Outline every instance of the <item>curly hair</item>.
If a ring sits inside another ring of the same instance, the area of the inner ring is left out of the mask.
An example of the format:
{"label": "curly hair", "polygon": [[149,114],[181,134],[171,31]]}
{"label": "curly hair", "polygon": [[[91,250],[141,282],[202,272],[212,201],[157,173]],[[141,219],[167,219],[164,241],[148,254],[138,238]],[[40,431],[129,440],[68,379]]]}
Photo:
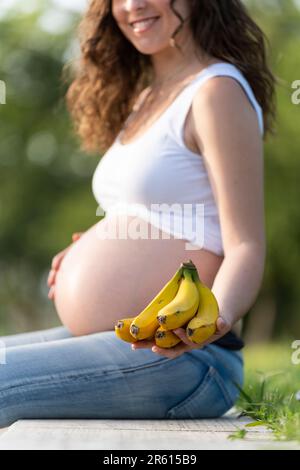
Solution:
{"label": "curly hair", "polygon": [[[67,107],[73,121],[75,131],[81,139],[81,149],[88,152],[105,152],[114,141],[131,111],[136,99],[143,89],[150,84],[153,70],[150,56],[140,53],[123,34],[113,16],[111,0],[90,0],[86,11],[80,21],[77,30],[80,46],[80,57],[64,65],[63,76],[71,70],[71,83],[68,87],[66,94]],[[191,0],[190,26],[194,43],[199,45],[204,52],[219,59],[233,64],[242,72],[249,83],[263,111],[265,132],[264,140],[269,133],[274,135],[274,125],[276,118],[275,87],[277,80],[267,63],[266,52],[266,43],[270,44],[264,33],[252,19],[241,0]],[[184,24],[183,19],[174,6],[175,0],[170,0],[170,8],[181,22],[171,36],[176,45],[175,37]]]}

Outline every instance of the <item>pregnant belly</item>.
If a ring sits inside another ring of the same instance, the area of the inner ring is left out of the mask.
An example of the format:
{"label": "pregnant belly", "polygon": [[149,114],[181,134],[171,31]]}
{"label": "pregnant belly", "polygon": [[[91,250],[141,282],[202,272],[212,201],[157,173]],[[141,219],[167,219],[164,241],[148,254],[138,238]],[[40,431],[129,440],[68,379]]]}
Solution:
{"label": "pregnant belly", "polygon": [[75,335],[80,335],[114,329],[114,324],[118,319],[137,315],[150,301],[173,275],[182,261],[193,260],[203,281],[210,287],[218,270],[223,258],[209,251],[201,249],[195,250],[186,250],[185,240],[172,238],[162,240],[162,234],[156,239],[151,239],[150,225],[137,217],[130,216],[126,218],[128,224],[133,219],[138,220],[145,230],[149,230],[149,236],[144,239],[135,239],[128,236],[123,238],[110,236],[111,229],[118,226],[119,220],[117,215],[107,216],[84,233],[80,239],[73,244],[65,256],[56,277],[55,290],[55,306],[62,323]]}

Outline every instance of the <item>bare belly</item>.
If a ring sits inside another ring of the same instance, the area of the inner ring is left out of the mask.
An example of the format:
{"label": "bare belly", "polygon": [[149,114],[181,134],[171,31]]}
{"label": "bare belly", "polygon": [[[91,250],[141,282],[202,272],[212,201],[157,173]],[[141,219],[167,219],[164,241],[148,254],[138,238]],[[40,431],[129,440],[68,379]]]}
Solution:
{"label": "bare belly", "polygon": [[[207,286],[211,287],[223,258],[205,249],[187,250],[185,240],[172,238],[162,239],[160,231],[159,239],[151,239],[150,233],[150,224],[140,219],[141,224],[149,230],[149,235],[147,239],[133,239],[129,237],[122,239],[118,237],[112,238],[107,235],[109,228],[118,224],[118,216],[107,216],[85,232],[80,239],[73,244],[65,256],[58,271],[55,284],[55,306],[62,323],[75,335],[79,335],[108,330],[113,330],[116,320],[127,317],[136,316],[151,300],[173,275],[182,261],[192,260],[197,268],[201,279]],[[127,216],[127,222],[131,221],[133,217]]]}

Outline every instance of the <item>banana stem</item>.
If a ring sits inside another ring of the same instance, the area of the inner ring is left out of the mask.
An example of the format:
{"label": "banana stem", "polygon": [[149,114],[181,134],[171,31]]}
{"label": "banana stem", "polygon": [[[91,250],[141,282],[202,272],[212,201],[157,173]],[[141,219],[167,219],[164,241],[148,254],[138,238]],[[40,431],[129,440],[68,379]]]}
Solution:
{"label": "banana stem", "polygon": [[193,260],[188,260],[188,262],[182,262],[181,265],[182,267],[190,269],[194,269],[192,270],[196,269],[196,267],[192,261]]}
{"label": "banana stem", "polygon": [[193,280],[193,273],[191,269],[186,267],[183,270],[183,274],[184,278]]}
{"label": "banana stem", "polygon": [[203,284],[199,276],[199,275],[198,271],[192,260],[187,261],[189,262],[183,262],[182,261],[181,266],[183,269],[183,273],[186,269],[187,270],[189,271],[194,282],[198,281],[199,283]]}

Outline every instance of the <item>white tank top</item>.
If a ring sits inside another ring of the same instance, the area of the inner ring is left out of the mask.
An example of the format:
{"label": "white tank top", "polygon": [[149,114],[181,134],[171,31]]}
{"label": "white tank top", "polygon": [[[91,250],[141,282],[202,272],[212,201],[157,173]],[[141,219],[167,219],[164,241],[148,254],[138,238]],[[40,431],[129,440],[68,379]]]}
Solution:
{"label": "white tank top", "polygon": [[226,62],[221,62],[205,68],[180,92],[169,106],[143,134],[126,144],[121,143],[119,134],[112,145],[101,158],[92,178],[92,190],[96,200],[106,214],[113,213],[138,216],[155,227],[186,241],[186,250],[204,248],[220,255],[224,255],[218,209],[203,158],[200,154],[192,152],[184,144],[183,136],[185,120],[196,92],[205,81],[214,76],[231,76],[241,84],[257,114],[261,135],[264,133],[263,113],[246,78],[237,67]]}

